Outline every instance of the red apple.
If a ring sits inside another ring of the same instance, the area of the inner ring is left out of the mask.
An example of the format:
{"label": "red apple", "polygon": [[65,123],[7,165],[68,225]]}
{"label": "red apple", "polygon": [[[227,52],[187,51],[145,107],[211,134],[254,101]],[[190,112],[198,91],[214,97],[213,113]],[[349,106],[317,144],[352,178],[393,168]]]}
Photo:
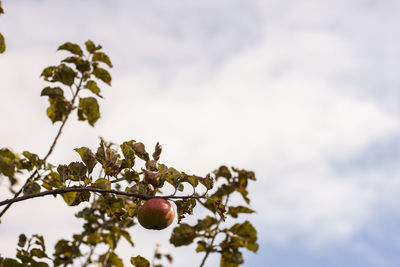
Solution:
{"label": "red apple", "polygon": [[160,230],[164,229],[170,225],[174,221],[175,212],[170,202],[164,199],[160,198],[153,198],[146,201],[138,210],[138,218],[139,222],[144,228],[149,229]]}

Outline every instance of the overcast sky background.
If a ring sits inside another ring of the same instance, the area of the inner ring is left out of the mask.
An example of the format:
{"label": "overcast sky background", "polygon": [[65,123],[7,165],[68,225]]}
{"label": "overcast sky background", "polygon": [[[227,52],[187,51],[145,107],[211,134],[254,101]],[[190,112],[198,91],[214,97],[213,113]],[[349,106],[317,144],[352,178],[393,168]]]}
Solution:
{"label": "overcast sky background", "polygon": [[[44,155],[57,130],[46,116],[47,99],[38,97],[45,84],[38,78],[44,67],[55,64],[68,54],[54,50],[65,41],[83,44],[88,38],[102,45],[114,64],[112,88],[102,85],[104,100],[100,100],[102,117],[93,128],[75,119],[70,120],[50,161],[57,164],[80,159],[73,148],[87,146],[95,150],[100,136],[118,143],[131,139],[140,140],[151,148],[158,140],[163,146],[162,162],[189,173],[206,174],[222,164],[254,170],[259,180],[250,186],[252,206],[259,213],[248,217],[258,228],[260,248],[257,254],[245,253],[245,266],[397,266],[400,259],[400,166],[400,89],[400,2],[360,0],[256,1],[223,0],[217,1],[98,1],[2,0],[6,14],[0,17],[0,30],[7,40],[7,52],[0,56],[0,147],[9,147],[19,152],[27,150]],[[18,234],[22,232],[44,234],[50,250],[56,240],[80,231],[81,222],[74,219],[75,208],[65,208],[61,200],[54,202],[51,197],[17,204],[4,216],[0,229],[0,254],[14,257]],[[138,227],[131,233],[136,245],[132,250],[123,242],[120,251],[126,260],[137,254],[151,257],[155,242],[161,244],[161,250],[172,253],[177,267],[201,261],[203,255],[194,253],[194,247],[176,249],[167,243],[172,227],[162,232],[148,231]],[[219,257],[211,257],[207,266],[217,266]],[[5,190],[1,190],[2,199],[8,197]]]}

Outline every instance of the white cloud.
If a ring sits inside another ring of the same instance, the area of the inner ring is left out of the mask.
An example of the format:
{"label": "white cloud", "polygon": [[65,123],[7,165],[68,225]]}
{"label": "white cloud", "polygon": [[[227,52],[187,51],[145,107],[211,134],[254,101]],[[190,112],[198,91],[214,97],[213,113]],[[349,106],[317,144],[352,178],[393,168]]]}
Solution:
{"label": "white cloud", "polygon": [[[21,20],[17,25],[9,23],[5,29],[11,46],[0,62],[1,99],[7,99],[0,109],[0,120],[8,125],[0,134],[4,144],[17,150],[30,149],[44,153],[54,133],[44,116],[45,100],[37,97],[42,84],[37,78],[41,68],[57,61],[52,52],[61,40],[85,40],[87,33],[95,41],[101,40],[115,63],[113,88],[104,88],[105,99],[102,103],[102,119],[94,130],[81,123],[69,122],[53,158],[57,162],[77,159],[72,149],[83,145],[95,148],[99,135],[116,142],[134,138],[152,146],[159,140],[164,148],[162,161],[188,172],[206,173],[223,163],[255,170],[259,179],[251,188],[254,198],[253,205],[259,212],[254,218],[263,241],[282,242],[301,235],[309,245],[318,245],[350,238],[374,218],[379,202],[388,205],[397,199],[395,193],[400,187],[395,173],[376,171],[368,173],[359,168],[345,174],[334,168],[333,162],[348,160],[361,154],[371,143],[399,134],[398,115],[387,105],[394,106],[392,88],[380,88],[388,96],[377,98],[372,84],[398,84],[399,80],[392,72],[396,68],[396,49],[389,45],[385,51],[376,48],[376,41],[368,43],[370,30],[361,29],[362,22],[376,21],[371,9],[360,9],[358,0],[349,4],[333,2],[326,9],[317,1],[304,5],[288,1],[278,4],[243,4],[226,2],[216,7],[208,2],[194,5],[175,2],[167,7],[118,1],[113,12],[103,5],[92,7],[85,1],[76,17],[91,7],[94,11],[87,20],[79,19],[65,23],[67,11],[77,8],[77,2],[69,7],[48,2],[40,6],[11,4],[7,17],[12,21]],[[158,235],[138,230],[133,237],[137,244],[137,251],[145,250],[149,257],[153,248],[152,243],[161,242],[168,249],[174,250],[161,240],[168,240],[168,232]],[[373,33],[398,20],[382,11],[380,27],[370,29]],[[44,26],[48,20],[54,23],[51,36],[48,28],[36,28],[29,20]],[[29,206],[14,206],[23,213],[33,209]],[[21,216],[8,216],[10,226]],[[31,40],[36,40],[31,49],[24,44]],[[11,243],[0,241],[1,251]],[[392,54],[390,63],[381,63]],[[16,12],[22,8],[26,18]],[[387,30],[381,37],[386,38],[391,32]],[[373,65],[385,66],[382,72]],[[12,235],[16,236],[21,230],[16,228]],[[19,103],[18,109],[12,108],[13,103]],[[32,36],[23,36],[28,30]]]}

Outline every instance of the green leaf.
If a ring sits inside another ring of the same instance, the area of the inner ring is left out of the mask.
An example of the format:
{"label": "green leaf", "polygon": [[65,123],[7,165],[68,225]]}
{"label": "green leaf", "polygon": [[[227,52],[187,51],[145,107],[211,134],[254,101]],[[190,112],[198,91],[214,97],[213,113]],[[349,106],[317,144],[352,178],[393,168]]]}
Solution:
{"label": "green leaf", "polygon": [[126,170],[125,171],[123,175],[129,183],[134,182],[138,182],[140,179],[139,173],[137,171],[133,170],[134,171]]}
{"label": "green leaf", "polygon": [[184,188],[184,186],[182,183],[178,185],[177,190],[181,192],[183,192]]}
{"label": "green leaf", "polygon": [[89,191],[84,191],[82,192],[78,192],[75,200],[73,204],[71,205],[77,205],[81,203],[82,202],[87,202],[91,199],[90,198],[91,195]]}
{"label": "green leaf", "polygon": [[22,153],[26,159],[28,159],[31,164],[32,165],[37,167],[38,166],[41,164],[41,161],[38,155],[34,153],[32,153],[28,151],[25,151]]}
{"label": "green leaf", "polygon": [[197,244],[196,252],[203,252],[207,251],[207,243],[203,241],[198,241]]}
{"label": "green leaf", "polygon": [[69,42],[67,42],[60,46],[59,46],[57,50],[65,50],[70,52],[74,54],[79,56],[83,56],[83,53],[79,45]]}
{"label": "green leaf", "polygon": [[109,190],[111,189],[111,185],[110,181],[104,178],[101,178],[97,179],[94,183],[94,187],[101,189],[105,189]]}
{"label": "green leaf", "polygon": [[79,162],[71,162],[68,166],[68,168],[70,172],[70,179],[74,181],[83,181],[86,176],[87,169],[85,165],[83,163]]}
{"label": "green leaf", "polygon": [[4,267],[22,267],[25,266],[17,261],[17,260],[9,258],[5,258],[7,259],[4,259],[1,266]]}
{"label": "green leaf", "polygon": [[130,232],[124,231],[126,230],[121,230],[121,232],[120,232],[123,237],[124,237],[133,248],[134,244],[129,233]]}
{"label": "green leaf", "polygon": [[70,206],[74,206],[78,205],[82,202],[87,201],[89,201],[90,197],[90,192],[85,191],[83,192],[71,192],[63,193],[62,196],[65,202]]}
{"label": "green leaf", "polygon": [[171,235],[170,239],[170,243],[177,247],[179,246],[188,245],[192,243],[195,237],[196,238],[197,236],[196,229],[185,223],[182,223],[175,227]]}
{"label": "green leaf", "polygon": [[162,147],[159,143],[158,141],[155,147],[155,151],[152,155],[153,159],[156,161],[158,161],[160,157],[160,155],[162,151]]}
{"label": "green leaf", "polygon": [[113,233],[102,233],[103,242],[106,244],[108,244],[111,249],[114,249],[116,245],[115,237]]}
{"label": "green leaf", "polygon": [[27,238],[25,234],[20,234],[19,237],[18,246],[20,247],[24,247],[27,241]]}
{"label": "green leaf", "polygon": [[[122,260],[113,252],[111,252],[108,256],[108,258],[106,266],[124,267]],[[104,258],[102,257],[100,257],[100,262],[104,262],[105,256],[104,254]]]}
{"label": "green leaf", "polygon": [[61,62],[70,63],[76,63],[80,57],[76,56],[72,56],[68,57],[62,60]]}
{"label": "green leaf", "polygon": [[202,177],[198,177],[198,181],[208,189],[206,190],[210,190],[212,189],[214,185],[214,181],[212,177],[208,174],[205,178]]}
{"label": "green leaf", "polygon": [[41,96],[58,97],[64,97],[64,95],[63,90],[59,87],[45,87],[41,92]]}
{"label": "green leaf", "polygon": [[89,148],[85,147],[82,147],[80,148],[73,149],[78,152],[82,160],[85,164],[87,168],[89,174],[92,173],[94,167],[97,163],[95,156],[91,150]]}
{"label": "green leaf", "polygon": [[248,192],[245,187],[238,187],[237,186],[236,191],[240,193],[247,204],[251,203],[250,202],[250,199],[247,197],[248,193]]}
{"label": "green leaf", "polygon": [[93,70],[93,75],[97,78],[101,80],[105,83],[111,86],[111,80],[112,80],[111,76],[108,71],[102,68],[101,68],[98,67]]}
{"label": "green leaf", "polygon": [[240,251],[236,250],[237,251],[223,251],[221,254],[221,256],[220,267],[239,267],[244,261],[242,255]]}
{"label": "green leaf", "polygon": [[2,7],[1,0],[0,2],[0,14],[4,14],[4,9]]}
{"label": "green leaf", "polygon": [[[55,252],[54,253],[55,260],[54,258],[54,266],[58,266],[65,263],[66,261],[64,260],[71,256],[74,251],[75,251],[75,247],[73,247],[69,241],[61,239],[56,244],[54,248]],[[75,255],[77,256],[81,255],[79,249],[77,254],[76,252]]]}
{"label": "green leaf", "polygon": [[111,68],[113,67],[113,66],[109,58],[105,53],[101,52],[95,52],[93,55],[92,59],[93,61],[97,61],[102,62],[106,64]]}
{"label": "green leaf", "polygon": [[59,165],[57,168],[57,172],[59,173],[61,181],[64,182],[70,179],[70,171],[68,166],[66,165]]}
{"label": "green leaf", "polygon": [[0,33],[0,54],[5,52],[6,48],[5,40],[4,36]]}
{"label": "green leaf", "polygon": [[96,46],[91,40],[87,40],[85,43],[86,49],[89,53],[93,53],[97,50],[101,49],[102,47],[100,45]]}
{"label": "green leaf", "polygon": [[86,88],[90,90],[91,92],[100,97],[103,98],[102,94],[101,96],[100,93],[100,89],[95,81],[91,80],[90,80],[86,83],[85,88]]}
{"label": "green leaf", "polygon": [[242,169],[232,168],[238,175],[239,181],[241,186],[242,185],[247,185],[247,180],[256,180],[255,173],[253,171],[249,171]]}
{"label": "green leaf", "polygon": [[67,205],[71,206],[74,202],[77,194],[77,192],[69,192],[62,194],[62,196],[64,200],[67,204]]}
{"label": "green leaf", "polygon": [[75,63],[74,63],[77,69],[82,73],[83,73],[87,72],[91,70],[91,66],[89,61],[87,60],[83,60],[85,59],[78,58]]}
{"label": "green leaf", "polygon": [[168,170],[168,172],[167,176],[166,181],[175,187],[179,185],[181,176],[181,173],[174,168],[172,167],[171,166]]}
{"label": "green leaf", "polygon": [[34,249],[31,249],[30,253],[32,254],[30,255],[40,258],[47,257],[46,253],[42,250],[37,248],[32,248]]}
{"label": "green leaf", "polygon": [[235,207],[229,207],[228,214],[232,216],[233,218],[237,218],[240,212],[241,213],[254,213],[255,211],[247,207],[243,206],[239,206]]}
{"label": "green leaf", "polygon": [[178,224],[184,217],[185,219],[185,214],[193,214],[193,210],[196,205],[196,200],[194,199],[185,199],[181,200],[177,200],[173,202],[177,205],[178,220]]}
{"label": "green leaf", "polygon": [[225,220],[226,214],[226,207],[222,202],[221,200],[208,199],[204,204],[205,207],[214,213],[218,213],[221,218],[223,218],[223,220]]}
{"label": "green leaf", "polygon": [[40,246],[43,251],[45,251],[45,244],[43,236],[35,234],[31,236],[33,237],[32,238],[36,240],[35,243],[36,244]]}
{"label": "green leaf", "polygon": [[224,177],[228,179],[229,180],[232,176],[231,172],[229,171],[228,167],[227,167],[223,165],[224,166],[220,166],[218,170],[215,171],[216,178],[220,177]]}
{"label": "green leaf", "polygon": [[197,187],[197,186],[199,183],[199,179],[198,179],[199,177],[192,175],[194,176],[190,176],[183,172],[181,174],[181,180],[182,182],[186,182],[190,184],[193,188]]}
{"label": "green leaf", "polygon": [[93,97],[88,97],[86,98],[81,98],[79,102],[78,111],[78,119],[82,121],[83,121],[87,120],[91,126],[94,126],[95,122],[100,118],[99,106],[97,100]]}
{"label": "green leaf", "polygon": [[210,216],[206,216],[204,219],[198,220],[198,222],[195,227],[197,229],[195,230],[201,231],[205,230],[210,229],[212,225],[216,224],[218,222],[216,218]]}
{"label": "green leaf", "polygon": [[14,176],[15,176],[16,168],[18,167],[19,163],[18,155],[14,153],[10,150],[6,148],[2,148],[1,150],[0,148],[0,174],[2,174],[8,177],[9,177],[11,184],[14,185],[17,181]]}
{"label": "green leaf", "polygon": [[131,257],[130,262],[131,260],[131,264],[137,267],[148,267],[150,266],[150,262],[145,258],[139,255],[135,257]]}
{"label": "green leaf", "polygon": [[50,67],[46,67],[42,72],[40,76],[42,77],[43,76],[46,81],[49,81],[49,78],[53,76],[54,71],[55,67],[53,66],[48,66]]}
{"label": "green leaf", "polygon": [[68,57],[61,61],[67,63],[71,63],[75,65],[76,69],[82,73],[83,73],[87,72],[91,70],[91,65],[89,61],[76,56],[70,56],[72,57]]}
{"label": "green leaf", "polygon": [[135,162],[135,151],[133,148],[133,144],[134,140],[130,140],[132,141],[127,141],[122,143],[120,146],[120,147],[125,159],[126,159],[127,168],[131,168],[134,166]]}
{"label": "green leaf", "polygon": [[42,186],[48,190],[52,190],[54,188],[59,188],[63,186],[63,184],[61,181],[60,174],[53,171],[49,173],[51,174],[46,175],[42,182]]}
{"label": "green leaf", "polygon": [[47,115],[53,123],[57,122],[58,121],[63,121],[66,117],[67,115],[70,111],[70,102],[66,101],[64,97],[49,97],[49,101],[50,105],[47,109],[46,111]]}
{"label": "green leaf", "polygon": [[39,184],[35,182],[31,181],[30,180],[23,188],[23,193],[24,195],[28,195],[32,194],[39,193],[41,188]]}
{"label": "green leaf", "polygon": [[75,78],[77,74],[73,69],[64,64],[61,64],[54,68],[54,71],[53,76],[51,82],[60,82],[66,85],[71,86],[73,85]]}
{"label": "green leaf", "polygon": [[0,156],[3,157],[11,159],[11,160],[19,158],[18,157],[18,155],[10,150],[11,149],[6,148],[2,148],[1,150],[0,148]]}
{"label": "green leaf", "polygon": [[95,232],[88,234],[86,240],[87,243],[91,245],[95,245],[101,242],[101,240],[100,236],[98,232]]}
{"label": "green leaf", "polygon": [[245,221],[244,223],[240,224],[239,223],[232,226],[230,229],[231,232],[237,235],[243,239],[246,248],[254,252],[257,252],[258,248],[258,244],[256,243],[257,239],[257,231],[249,221]]}
{"label": "green leaf", "polygon": [[117,151],[109,147],[105,144],[103,140],[102,139],[95,155],[98,162],[102,164],[104,170],[106,175],[110,175],[116,177],[119,173],[121,165],[121,160],[119,160],[120,155],[119,155]]}

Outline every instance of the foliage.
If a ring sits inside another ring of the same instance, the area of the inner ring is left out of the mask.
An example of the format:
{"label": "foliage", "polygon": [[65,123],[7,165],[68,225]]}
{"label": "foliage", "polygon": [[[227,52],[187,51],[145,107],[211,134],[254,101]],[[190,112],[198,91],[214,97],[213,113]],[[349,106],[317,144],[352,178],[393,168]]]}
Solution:
{"label": "foliage", "polygon": [[[47,252],[43,236],[35,235],[28,237],[23,234],[19,236],[16,259],[0,257],[0,266],[66,266],[76,263],[78,259],[85,266],[92,264],[103,266],[125,266],[116,249],[122,238],[133,247],[134,243],[128,230],[136,226],[138,208],[147,200],[155,197],[167,199],[175,203],[177,210],[178,224],[172,232],[170,243],[176,246],[188,245],[197,242],[196,252],[205,254],[200,266],[203,266],[210,253],[219,253],[221,257],[220,266],[238,266],[243,263],[241,248],[256,252],[258,248],[256,230],[248,220],[232,224],[238,216],[255,212],[248,206],[250,202],[247,189],[250,180],[255,180],[255,174],[250,171],[222,166],[211,174],[203,176],[191,175],[160,162],[162,147],[158,142],[150,152],[143,143],[133,140],[127,140],[118,146],[101,139],[95,152],[87,147],[74,148],[80,157],[81,161],[55,165],[49,163],[47,159],[54,149],[65,124],[69,117],[76,110],[78,120],[88,122],[93,128],[100,117],[100,110],[98,100],[102,97],[99,82],[111,85],[112,78],[107,68],[113,68],[110,58],[102,51],[102,47],[88,40],[83,48],[77,44],[66,42],[57,48],[70,54],[57,65],[45,67],[40,76],[50,84],[41,91],[41,95],[48,98],[49,104],[46,114],[53,124],[59,124],[59,130],[46,155],[42,157],[32,152],[24,151],[19,154],[7,148],[0,149],[0,175],[8,180],[10,192],[14,194],[14,198],[0,201],[0,206],[5,206],[0,214],[1,219],[13,203],[48,195],[61,196],[67,206],[83,206],[75,216],[83,221],[83,228],[69,239],[60,239],[55,245],[52,256]],[[152,263],[140,255],[132,256],[130,261],[133,266],[163,266],[160,261],[164,259],[172,264],[172,255],[161,253],[157,246]],[[193,214],[195,206],[202,207],[209,211],[209,215],[199,219],[196,224],[190,225],[184,222],[186,217]],[[228,201],[235,192],[243,198],[244,205],[230,206]],[[4,38],[0,34],[0,52],[5,51]],[[22,178],[26,178],[23,187],[18,190],[17,183]],[[83,97],[81,93],[85,89],[94,96]],[[192,189],[192,194],[183,194],[188,187]],[[165,194],[169,187],[173,193]],[[0,14],[3,12],[0,2]],[[68,90],[72,95],[67,97]]]}
{"label": "foliage", "polygon": [[[0,54],[5,52],[6,47],[5,40],[4,36],[0,33]],[[4,14],[4,9],[3,11],[1,0],[0,3],[0,15],[3,14]]]}

